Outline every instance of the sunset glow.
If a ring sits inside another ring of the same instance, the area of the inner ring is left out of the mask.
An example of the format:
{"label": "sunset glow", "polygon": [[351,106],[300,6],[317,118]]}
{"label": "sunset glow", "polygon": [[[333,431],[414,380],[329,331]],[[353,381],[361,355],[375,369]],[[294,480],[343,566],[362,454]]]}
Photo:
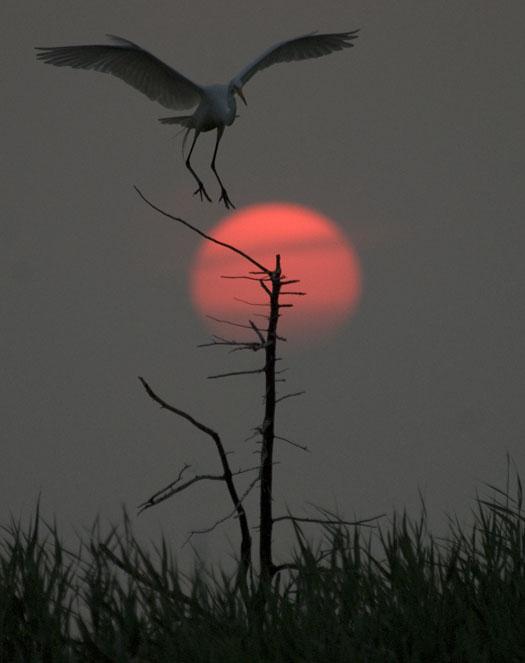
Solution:
{"label": "sunset glow", "polygon": [[[280,253],[283,272],[288,279],[300,279],[300,282],[283,289],[306,292],[306,296],[282,296],[282,303],[291,303],[295,307],[282,309],[282,318],[279,324],[280,332],[294,344],[320,339],[336,329],[355,309],[361,293],[361,274],[356,253],[339,228],[329,219],[315,211],[299,205],[284,203],[271,203],[247,207],[230,214],[215,226],[210,233],[215,238],[234,245],[244,251],[266,267],[274,268],[276,254]],[[265,307],[247,305],[238,299],[262,304],[267,302],[267,297],[257,282],[241,279],[226,279],[221,276],[244,276],[255,269],[246,260],[226,249],[204,240],[196,255],[191,272],[191,294],[194,305],[202,316],[211,316],[245,324],[250,319],[264,327]],[[225,327],[205,318],[214,333],[235,338],[250,336],[250,332],[235,331],[235,327]]]}

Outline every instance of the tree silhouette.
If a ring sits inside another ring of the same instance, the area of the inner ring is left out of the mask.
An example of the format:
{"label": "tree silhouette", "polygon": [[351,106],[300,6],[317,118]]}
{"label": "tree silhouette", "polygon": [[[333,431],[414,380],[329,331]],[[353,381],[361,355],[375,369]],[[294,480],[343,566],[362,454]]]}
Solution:
{"label": "tree silhouette", "polygon": [[[205,239],[241,256],[255,269],[244,275],[230,275],[224,277],[250,279],[263,290],[267,297],[268,313],[265,317],[265,327],[258,326],[252,319],[246,324],[220,320],[241,328],[252,334],[252,338],[241,340],[214,335],[211,341],[200,346],[225,346],[237,350],[263,351],[265,364],[260,368],[238,371],[230,371],[208,377],[218,379],[247,374],[264,374],[264,413],[262,423],[255,431],[261,436],[261,445],[258,465],[233,471],[219,433],[185,411],[168,403],[165,399],[158,395],[143,377],[139,378],[149,397],[165,409],[189,422],[212,439],[220,459],[223,474],[199,474],[185,480],[184,476],[189,467],[185,464],[172,482],[152,495],[138,507],[140,513],[182,492],[199,481],[224,481],[233,506],[232,511],[206,529],[192,531],[190,535],[210,532],[221,523],[232,517],[237,517],[241,534],[239,580],[245,582],[252,565],[252,541],[248,516],[244,507],[244,502],[249,493],[259,484],[259,561],[261,582],[267,583],[280,570],[294,568],[293,564],[274,565],[272,554],[272,540],[273,524],[290,519],[295,524],[305,522],[344,525],[366,524],[376,518],[371,518],[354,522],[345,521],[323,509],[323,518],[302,518],[290,514],[273,517],[273,494],[274,444],[276,439],[281,439],[306,451],[306,447],[275,435],[276,406],[282,400],[300,395],[305,392],[297,392],[278,395],[277,384],[279,372],[276,368],[278,342],[286,340],[277,333],[282,310],[294,305],[282,299],[306,294],[286,287],[298,283],[298,279],[287,278],[282,269],[281,255],[277,254],[273,268],[265,266],[234,245],[220,241],[205,233],[189,222],[165,211],[147,199],[139,189],[135,187],[138,194],[146,204],[160,214],[183,225]],[[236,486],[235,477],[252,472],[257,474],[241,495]]]}

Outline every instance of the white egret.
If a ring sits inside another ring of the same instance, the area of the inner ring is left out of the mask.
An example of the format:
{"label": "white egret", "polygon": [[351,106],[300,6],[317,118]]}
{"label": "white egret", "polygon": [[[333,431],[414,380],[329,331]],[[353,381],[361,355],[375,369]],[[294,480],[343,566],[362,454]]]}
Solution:
{"label": "white egret", "polygon": [[233,123],[236,117],[236,93],[246,105],[242,87],[258,72],[274,64],[319,57],[352,46],[359,30],[353,31],[329,34],[312,33],[275,44],[246,66],[226,84],[204,86],[198,85],[133,42],[113,35],[108,35],[115,43],[106,45],[87,45],[48,47],[38,47],[38,58],[48,64],[100,71],[114,75],[167,108],[181,110],[196,107],[192,115],[160,118],[160,122],[167,124],[179,124],[186,129],[186,135],[194,129],[194,136],[185,164],[199,185],[194,194],[211,201],[202,181],[192,167],[190,160],[199,134],[216,128],[217,132],[211,167],[221,187],[220,199],[227,208],[234,207],[215,167],[218,147],[225,128]]}

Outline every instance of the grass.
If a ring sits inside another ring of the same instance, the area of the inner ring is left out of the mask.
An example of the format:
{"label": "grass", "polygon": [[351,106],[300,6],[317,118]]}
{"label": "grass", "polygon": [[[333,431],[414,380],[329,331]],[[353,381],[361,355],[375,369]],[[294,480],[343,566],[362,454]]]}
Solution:
{"label": "grass", "polygon": [[387,663],[393,662],[508,663],[525,661],[525,537],[521,482],[517,476],[514,496],[493,486],[490,501],[477,497],[469,529],[450,518],[447,536],[437,539],[428,532],[425,508],[416,521],[401,513],[374,529],[326,527],[323,540],[316,546],[308,542],[300,528],[296,527],[295,571],[283,573],[270,587],[259,586],[255,578],[246,586],[236,586],[235,579],[221,572],[197,571],[189,578],[180,574],[164,540],[153,553],[146,552],[135,540],[127,516],[120,531],[115,529],[103,538],[97,523],[75,553],[63,547],[55,525],[45,525],[38,510],[26,529],[14,521],[4,528],[0,551],[0,663],[78,662],[298,663],[304,662]]}

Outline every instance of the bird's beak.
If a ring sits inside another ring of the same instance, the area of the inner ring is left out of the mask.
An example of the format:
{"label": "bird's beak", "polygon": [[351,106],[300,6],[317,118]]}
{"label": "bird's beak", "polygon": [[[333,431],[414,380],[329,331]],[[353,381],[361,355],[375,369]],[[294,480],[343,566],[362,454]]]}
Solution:
{"label": "bird's beak", "polygon": [[247,102],[242,90],[243,89],[239,87],[237,88],[236,89],[237,93],[242,100],[245,105],[247,106]]}

